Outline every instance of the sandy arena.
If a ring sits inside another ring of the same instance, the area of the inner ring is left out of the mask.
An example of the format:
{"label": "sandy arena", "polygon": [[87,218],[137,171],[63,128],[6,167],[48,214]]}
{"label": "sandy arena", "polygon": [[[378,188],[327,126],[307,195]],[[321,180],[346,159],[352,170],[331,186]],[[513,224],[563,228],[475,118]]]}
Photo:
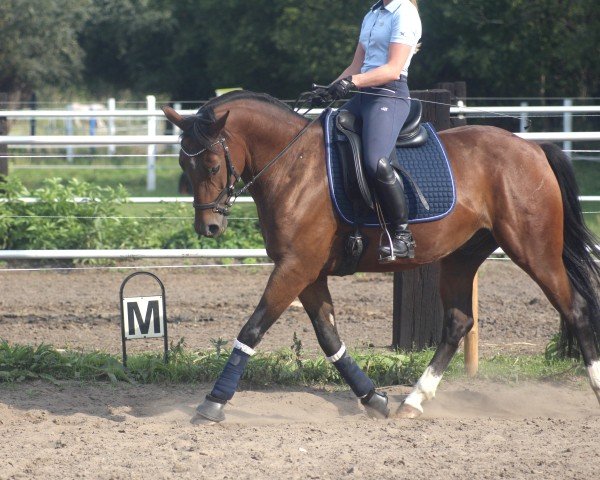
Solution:
{"label": "sandy arena", "polygon": [[[425,404],[425,415],[419,420],[373,420],[366,417],[351,393],[305,388],[243,388],[230,403],[224,424],[194,426],[188,423],[194,408],[211,385],[146,386],[33,382],[0,385],[0,478],[134,478],[309,478],[313,479],[364,478],[464,479],[528,478],[594,479],[600,470],[600,407],[586,382],[538,383],[522,382],[500,385],[475,379],[441,383],[436,400]],[[120,351],[118,296],[120,283],[130,271],[18,272],[0,273],[0,337],[11,342],[52,345],[86,350]],[[269,268],[245,267],[234,269],[156,270],[166,286],[170,337],[174,341],[184,338],[188,349],[209,349],[213,338],[233,339],[252,311],[265,285]],[[541,352],[558,326],[558,317],[536,285],[510,262],[486,262],[479,276],[481,354]],[[391,343],[392,275],[367,274],[330,280],[340,334],[348,346],[387,349]],[[292,306],[268,333],[259,348],[267,351],[291,345],[295,331],[307,352],[318,352],[309,319],[300,307]],[[160,349],[160,342],[130,342],[129,350]],[[153,294],[152,285],[133,284],[127,294]],[[391,399],[399,403],[409,387],[388,388]]]}

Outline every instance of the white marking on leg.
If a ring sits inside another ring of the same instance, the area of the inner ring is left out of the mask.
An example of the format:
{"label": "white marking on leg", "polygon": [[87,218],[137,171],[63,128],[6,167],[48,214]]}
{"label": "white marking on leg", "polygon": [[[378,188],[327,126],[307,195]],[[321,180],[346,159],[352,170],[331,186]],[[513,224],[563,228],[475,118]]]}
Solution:
{"label": "white marking on leg", "polygon": [[336,362],[337,361],[342,358],[342,357],[346,351],[346,348],[344,343],[342,341],[342,345],[339,351],[335,354],[326,358],[326,360],[332,363]]}
{"label": "white marking on leg", "polygon": [[328,319],[332,326],[335,326],[335,319],[333,314],[331,313],[330,312]]}
{"label": "white marking on leg", "polygon": [[595,391],[600,391],[600,360],[595,360],[597,361],[593,361],[591,365],[587,367],[588,372],[590,380],[590,384]]}
{"label": "white marking on leg", "polygon": [[422,402],[434,398],[437,387],[442,377],[442,375],[435,374],[431,366],[428,366],[418,381],[416,386],[404,402],[405,403],[415,408],[423,413]]}
{"label": "white marking on leg", "polygon": [[248,346],[240,342],[236,339],[234,341],[233,348],[239,349],[240,350],[250,356],[252,356],[256,354],[255,350]]}

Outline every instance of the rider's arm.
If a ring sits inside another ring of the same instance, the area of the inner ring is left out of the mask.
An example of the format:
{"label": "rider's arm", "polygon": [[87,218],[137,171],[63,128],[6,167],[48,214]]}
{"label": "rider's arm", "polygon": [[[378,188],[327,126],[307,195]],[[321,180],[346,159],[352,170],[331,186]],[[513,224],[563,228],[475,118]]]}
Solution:
{"label": "rider's arm", "polygon": [[[411,54],[412,46],[399,43],[390,43],[388,51],[388,62],[365,73],[360,73],[360,66],[357,73],[353,73],[347,74],[352,76],[352,81],[357,87],[362,88],[382,85],[398,79],[399,78],[403,67]],[[363,51],[363,59],[364,57],[364,49]]]}
{"label": "rider's arm", "polygon": [[365,57],[365,51],[363,47],[360,42],[357,45],[352,63],[349,65],[335,81],[344,78],[355,75],[360,73]]}

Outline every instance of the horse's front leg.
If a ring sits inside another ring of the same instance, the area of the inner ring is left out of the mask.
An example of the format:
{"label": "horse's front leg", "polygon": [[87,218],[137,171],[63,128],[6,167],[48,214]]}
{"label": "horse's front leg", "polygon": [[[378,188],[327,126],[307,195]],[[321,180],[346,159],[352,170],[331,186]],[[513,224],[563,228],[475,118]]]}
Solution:
{"label": "horse's front leg", "polygon": [[232,351],[228,361],[213,388],[204,401],[196,410],[197,414],[192,420],[192,424],[205,419],[217,422],[225,420],[224,409],[225,405],[234,395],[249,359],[254,354],[254,350],[266,332],[300,293],[312,280],[299,262],[286,262],[277,265],[271,274],[265,290],[259,303],[252,315],[243,327],[234,343]]}
{"label": "horse's front leg", "polygon": [[387,417],[389,413],[388,400],[386,396],[376,391],[373,382],[360,368],[346,350],[345,346],[339,337],[336,325],[333,306],[326,277],[322,277],[306,287],[299,297],[313,324],[319,344],[324,352],[328,361],[332,363],[349,386],[365,407],[369,415],[381,417]]}

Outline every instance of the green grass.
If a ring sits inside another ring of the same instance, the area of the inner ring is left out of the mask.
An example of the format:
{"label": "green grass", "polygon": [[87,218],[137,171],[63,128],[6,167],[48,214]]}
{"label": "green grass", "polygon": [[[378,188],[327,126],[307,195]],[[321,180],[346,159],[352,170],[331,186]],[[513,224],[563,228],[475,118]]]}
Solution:
{"label": "green grass", "polygon": [[578,160],[573,162],[576,177],[579,187],[581,195],[600,195],[600,162]]}
{"label": "green grass", "polygon": [[[168,365],[163,362],[162,353],[141,353],[128,356],[128,369],[123,368],[119,357],[101,352],[84,353],[75,351],[57,350],[48,345],[32,346],[12,345],[3,340],[0,344],[0,382],[18,382],[31,379],[43,379],[54,382],[58,380],[73,380],[148,383],[190,383],[214,381],[222,370],[230,352],[222,348],[222,342],[215,342],[215,349],[207,352],[187,350],[183,345],[183,341],[171,346]],[[254,385],[345,385],[336,369],[321,356],[306,356],[298,343],[294,348],[265,353],[258,353],[249,363],[243,378],[247,382]],[[545,380],[585,375],[582,365],[573,361],[548,358],[543,355],[519,356],[497,356],[480,360],[479,376],[488,379],[510,381],[530,379]],[[361,350],[352,352],[357,363],[377,385],[413,384],[419,377],[433,356],[433,350],[412,353],[394,352],[378,352]],[[446,378],[460,378],[464,376],[463,356],[458,354],[449,367]]]}
{"label": "green grass", "polygon": [[[181,172],[175,159],[158,158],[156,165],[156,190],[151,192],[146,189],[146,169],[129,169],[125,168],[116,170],[93,169],[79,161],[81,168],[70,168],[41,169],[37,170],[30,168],[25,169],[13,168],[9,169],[10,174],[18,178],[30,191],[40,187],[45,179],[52,177],[57,177],[65,179],[71,179],[75,178],[82,182],[86,182],[98,186],[105,186],[116,187],[120,185],[126,188],[130,196],[178,196],[178,183]],[[110,162],[103,161],[100,163],[118,165],[117,160]],[[127,164],[138,164],[142,166],[142,162],[130,160]]]}

